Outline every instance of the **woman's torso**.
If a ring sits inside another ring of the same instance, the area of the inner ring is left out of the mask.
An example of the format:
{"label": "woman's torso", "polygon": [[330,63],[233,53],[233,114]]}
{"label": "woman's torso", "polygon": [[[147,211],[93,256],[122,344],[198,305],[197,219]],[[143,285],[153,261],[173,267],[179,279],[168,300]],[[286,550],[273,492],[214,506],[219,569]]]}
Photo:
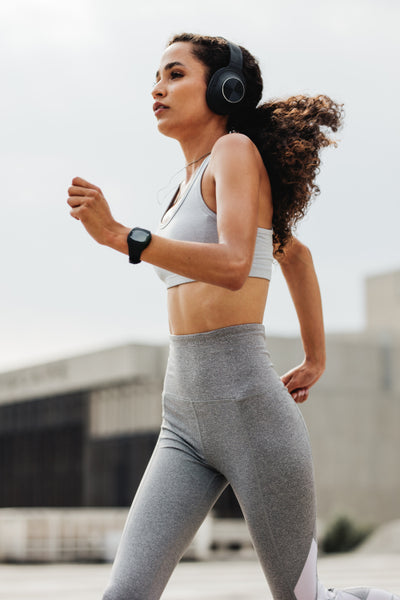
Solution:
{"label": "woman's torso", "polygon": [[[175,335],[180,335],[196,333],[247,323],[262,323],[268,293],[269,279],[249,276],[242,288],[235,292],[218,286],[196,281],[173,286],[168,289],[168,311],[170,332]],[[268,230],[272,229],[272,198],[269,178],[260,156],[258,167],[260,175],[258,227]],[[206,167],[200,181],[202,199],[207,207],[215,213],[216,209],[215,182],[211,174],[210,169]],[[168,218],[168,210],[163,219]]]}

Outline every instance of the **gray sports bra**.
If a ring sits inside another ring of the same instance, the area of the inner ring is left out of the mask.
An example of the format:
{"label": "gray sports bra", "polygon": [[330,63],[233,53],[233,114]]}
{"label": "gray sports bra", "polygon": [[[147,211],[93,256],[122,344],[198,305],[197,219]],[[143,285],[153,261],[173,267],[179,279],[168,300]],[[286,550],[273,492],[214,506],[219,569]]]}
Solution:
{"label": "gray sports bra", "polygon": [[[218,243],[217,216],[205,203],[201,193],[201,186],[202,176],[208,164],[209,156],[202,163],[182,197],[176,204],[165,212],[156,234],[169,239],[207,243]],[[258,227],[252,266],[248,276],[271,280],[273,252],[273,230]],[[157,274],[168,288],[195,281],[195,280],[179,275],[158,267],[154,267]]]}

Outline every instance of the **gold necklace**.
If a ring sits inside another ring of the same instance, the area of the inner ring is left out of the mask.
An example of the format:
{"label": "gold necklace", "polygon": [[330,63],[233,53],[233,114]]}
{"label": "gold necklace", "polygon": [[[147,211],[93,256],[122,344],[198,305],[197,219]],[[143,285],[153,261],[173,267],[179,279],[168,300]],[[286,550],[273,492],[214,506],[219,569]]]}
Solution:
{"label": "gold necklace", "polygon": [[[185,169],[190,166],[198,162],[202,159],[206,157],[211,154],[211,151],[201,156],[197,159],[188,163],[173,175],[170,180],[167,186],[158,191],[157,196],[158,194],[158,202],[161,203],[160,194],[163,190],[167,188],[171,181]],[[179,201],[182,195],[182,183],[178,189],[173,200],[170,203],[165,213],[164,212],[164,217],[169,210]],[[192,175],[193,176],[194,172]]]}
{"label": "gold necklace", "polygon": [[210,152],[207,153],[201,156],[197,159],[186,164],[185,167],[186,168],[198,162],[202,159],[206,157],[212,153]]}
{"label": "gold necklace", "polygon": [[[195,172],[193,172],[187,183],[183,186],[183,184],[180,185],[176,195],[169,208],[171,208],[177,204],[185,193],[193,177]],[[184,168],[186,168],[198,162],[204,158],[211,154],[211,152],[208,152],[197,159],[186,164]]]}

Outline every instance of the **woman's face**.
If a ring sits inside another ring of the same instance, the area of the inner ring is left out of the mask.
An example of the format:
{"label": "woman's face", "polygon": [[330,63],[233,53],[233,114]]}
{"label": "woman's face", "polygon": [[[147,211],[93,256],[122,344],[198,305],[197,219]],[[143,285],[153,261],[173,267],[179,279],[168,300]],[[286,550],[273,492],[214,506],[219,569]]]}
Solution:
{"label": "woman's face", "polygon": [[208,107],[206,100],[206,66],[192,54],[192,44],[187,42],[177,42],[169,46],[165,51],[162,57],[159,69],[156,75],[156,82],[152,92],[154,101],[153,108],[158,124],[159,131],[167,136],[179,139],[188,134],[195,135],[197,127],[204,127],[205,123],[217,116]]}

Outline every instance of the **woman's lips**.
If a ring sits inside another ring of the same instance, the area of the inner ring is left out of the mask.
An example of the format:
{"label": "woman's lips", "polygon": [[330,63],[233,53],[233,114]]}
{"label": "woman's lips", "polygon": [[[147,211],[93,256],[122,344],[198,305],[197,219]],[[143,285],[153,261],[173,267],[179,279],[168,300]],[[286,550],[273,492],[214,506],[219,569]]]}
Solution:
{"label": "woman's lips", "polygon": [[154,102],[153,108],[154,114],[157,116],[169,108],[165,105],[161,104],[163,103],[156,102],[155,104]]}

